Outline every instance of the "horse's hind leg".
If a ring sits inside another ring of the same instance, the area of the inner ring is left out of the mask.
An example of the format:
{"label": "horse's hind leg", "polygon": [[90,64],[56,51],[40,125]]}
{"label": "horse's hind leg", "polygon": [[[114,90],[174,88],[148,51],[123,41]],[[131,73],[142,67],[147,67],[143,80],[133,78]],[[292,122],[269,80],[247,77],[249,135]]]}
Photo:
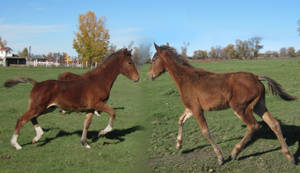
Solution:
{"label": "horse's hind leg", "polygon": [[186,108],[182,115],[180,117],[178,123],[179,126],[178,131],[177,141],[176,148],[178,151],[181,148],[182,144],[182,138],[183,126],[186,120],[188,120],[192,115],[191,111],[190,110]]}
{"label": "horse's hind leg", "polygon": [[268,111],[265,105],[264,99],[262,99],[255,105],[254,110],[254,112],[260,116],[262,117],[262,118],[275,134],[277,137],[281,146],[283,154],[285,155],[290,162],[295,163],[295,159],[294,158],[291,154],[285,141],[283,137],[280,125],[278,121],[274,118],[271,115]]}
{"label": "horse's hind leg", "polygon": [[88,129],[91,123],[92,117],[93,117],[93,113],[89,113],[85,115],[87,116],[86,117],[84,122],[84,126],[81,139],[81,142],[83,146],[89,149],[90,147],[87,143],[86,138]]}
{"label": "horse's hind leg", "polygon": [[18,150],[22,149],[22,147],[18,144],[17,140],[19,135],[20,130],[24,125],[25,124],[30,120],[39,114],[38,113],[37,111],[33,109],[30,109],[22,115],[18,120],[16,124],[15,130],[10,142],[12,146],[16,148]]}
{"label": "horse's hind leg", "polygon": [[38,123],[37,118],[38,117],[35,117],[31,119],[32,124],[33,124],[35,129],[36,135],[32,140],[32,143],[35,143],[39,141],[43,134],[44,133],[42,129]]}
{"label": "horse's hind leg", "polygon": [[260,126],[259,125],[259,124],[254,117],[253,114],[251,106],[249,105],[245,110],[242,108],[234,108],[235,113],[246,125],[248,129],[246,133],[242,139],[238,144],[236,144],[231,154],[231,158],[235,160],[237,156],[248,142],[250,141],[252,136],[253,136],[254,132],[258,130]]}

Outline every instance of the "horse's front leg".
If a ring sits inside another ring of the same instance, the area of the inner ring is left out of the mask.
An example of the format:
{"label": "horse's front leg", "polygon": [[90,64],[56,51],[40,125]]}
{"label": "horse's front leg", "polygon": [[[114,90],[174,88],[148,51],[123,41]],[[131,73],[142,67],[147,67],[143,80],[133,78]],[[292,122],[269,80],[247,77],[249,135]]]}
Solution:
{"label": "horse's front leg", "polygon": [[177,140],[176,149],[179,150],[182,146],[182,140],[183,126],[186,120],[188,120],[192,115],[191,111],[190,110],[186,108],[182,115],[180,117],[178,123],[179,127],[178,128],[178,133]]}
{"label": "horse's front leg", "polygon": [[218,160],[219,165],[222,165],[224,161],[222,153],[220,149],[210,134],[203,112],[203,110],[201,109],[195,108],[197,109],[192,109],[192,112],[196,119],[201,129],[203,136],[208,139],[208,140],[212,146],[216,154],[217,154]]}
{"label": "horse's front leg", "polygon": [[88,113],[87,112],[86,117],[84,121],[84,125],[81,139],[81,142],[84,147],[90,149],[88,148],[92,148],[87,144],[86,138],[88,129],[91,123],[93,115],[93,113]]}
{"label": "horse's front leg", "polygon": [[110,107],[103,102],[101,102],[96,105],[96,109],[94,110],[100,110],[109,114],[110,116],[110,118],[108,124],[105,129],[99,131],[98,136],[102,136],[106,134],[111,131],[112,131],[113,127],[113,122],[115,118],[115,113],[114,109]]}

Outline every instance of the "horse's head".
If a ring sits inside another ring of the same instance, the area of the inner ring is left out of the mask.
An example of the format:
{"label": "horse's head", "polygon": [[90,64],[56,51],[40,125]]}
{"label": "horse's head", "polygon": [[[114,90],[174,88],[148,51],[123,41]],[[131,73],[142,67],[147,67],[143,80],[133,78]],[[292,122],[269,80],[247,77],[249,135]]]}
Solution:
{"label": "horse's head", "polygon": [[139,80],[139,75],[135,64],[132,59],[132,56],[131,51],[133,50],[128,51],[127,49],[123,49],[120,53],[122,57],[121,59],[122,59],[120,66],[120,73],[126,76],[130,79],[134,81],[134,82],[138,82]]}
{"label": "horse's head", "polygon": [[156,52],[153,56],[152,58],[152,62],[148,72],[148,78],[153,80],[158,77],[166,71],[165,65],[163,60],[161,59],[162,51],[161,51],[159,46],[157,46],[154,42],[155,49],[156,47]]}

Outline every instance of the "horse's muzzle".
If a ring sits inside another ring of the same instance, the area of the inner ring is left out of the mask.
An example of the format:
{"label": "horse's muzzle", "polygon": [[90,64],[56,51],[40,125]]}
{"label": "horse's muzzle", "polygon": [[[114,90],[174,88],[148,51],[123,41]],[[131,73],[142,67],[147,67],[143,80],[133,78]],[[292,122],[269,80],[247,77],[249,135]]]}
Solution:
{"label": "horse's muzzle", "polygon": [[139,81],[139,77],[136,78],[132,80],[135,82],[138,82]]}
{"label": "horse's muzzle", "polygon": [[153,75],[153,73],[149,72],[148,75],[148,80],[152,80],[153,81],[154,80]]}

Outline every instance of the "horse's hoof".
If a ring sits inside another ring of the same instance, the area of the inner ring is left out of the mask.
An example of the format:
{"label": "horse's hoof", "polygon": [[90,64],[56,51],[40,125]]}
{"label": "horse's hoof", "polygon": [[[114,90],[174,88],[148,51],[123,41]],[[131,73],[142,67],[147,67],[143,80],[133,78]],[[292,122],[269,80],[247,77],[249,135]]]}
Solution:
{"label": "horse's hoof", "polygon": [[98,133],[98,137],[103,136],[106,134],[107,134],[107,132],[103,130],[102,130]]}
{"label": "horse's hoof", "polygon": [[219,160],[218,161],[218,165],[220,165],[220,166],[224,164],[224,162],[223,158]]}
{"label": "horse's hoof", "polygon": [[176,146],[176,150],[179,151],[182,147],[182,145],[178,144]]}
{"label": "horse's hoof", "polygon": [[23,148],[18,144],[12,144],[13,147],[17,150],[21,150]]}
{"label": "horse's hoof", "polygon": [[231,158],[232,160],[236,160],[237,158],[236,154],[231,154]]}
{"label": "horse's hoof", "polygon": [[294,157],[290,158],[289,160],[291,163],[296,165],[296,161],[295,161]]}
{"label": "horse's hoof", "polygon": [[92,148],[87,144],[86,143],[84,147],[88,149]]}

